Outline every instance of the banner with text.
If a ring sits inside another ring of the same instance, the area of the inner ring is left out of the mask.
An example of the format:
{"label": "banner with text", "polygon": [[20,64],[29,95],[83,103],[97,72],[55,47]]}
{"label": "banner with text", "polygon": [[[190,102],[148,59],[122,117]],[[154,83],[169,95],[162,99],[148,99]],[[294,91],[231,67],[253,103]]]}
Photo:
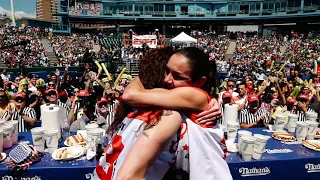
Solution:
{"label": "banner with text", "polygon": [[132,46],[135,48],[141,48],[143,44],[149,45],[147,46],[150,48],[156,48],[157,46],[157,39],[156,35],[133,35],[132,38]]}

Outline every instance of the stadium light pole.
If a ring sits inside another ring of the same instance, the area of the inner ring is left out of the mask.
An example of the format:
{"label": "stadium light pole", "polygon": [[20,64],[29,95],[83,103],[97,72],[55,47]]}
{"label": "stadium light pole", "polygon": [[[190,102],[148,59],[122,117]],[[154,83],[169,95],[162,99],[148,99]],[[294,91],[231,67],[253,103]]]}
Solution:
{"label": "stadium light pole", "polygon": [[15,26],[16,26],[15,17],[14,4],[14,0],[10,0],[11,2],[11,13],[12,25]]}

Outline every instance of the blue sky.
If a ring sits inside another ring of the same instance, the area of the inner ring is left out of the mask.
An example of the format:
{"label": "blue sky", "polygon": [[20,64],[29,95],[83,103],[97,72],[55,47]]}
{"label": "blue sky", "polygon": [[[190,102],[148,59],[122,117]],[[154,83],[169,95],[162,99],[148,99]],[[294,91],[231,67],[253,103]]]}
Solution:
{"label": "blue sky", "polygon": [[[14,0],[15,10],[16,11],[21,11],[25,12],[29,14],[34,14],[36,9],[36,0]],[[0,0],[0,6],[7,10],[9,10],[11,9],[10,0]]]}

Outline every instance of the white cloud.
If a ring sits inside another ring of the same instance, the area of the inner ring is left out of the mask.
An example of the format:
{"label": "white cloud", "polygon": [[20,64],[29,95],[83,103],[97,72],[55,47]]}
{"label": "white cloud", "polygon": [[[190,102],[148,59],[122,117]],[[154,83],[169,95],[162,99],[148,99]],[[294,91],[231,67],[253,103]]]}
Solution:
{"label": "white cloud", "polygon": [[[25,17],[36,18],[36,14],[35,13],[33,14],[29,14],[22,11],[15,11],[15,14],[16,18],[21,18]],[[3,8],[0,6],[0,15],[4,15],[11,16],[11,10],[7,10]]]}

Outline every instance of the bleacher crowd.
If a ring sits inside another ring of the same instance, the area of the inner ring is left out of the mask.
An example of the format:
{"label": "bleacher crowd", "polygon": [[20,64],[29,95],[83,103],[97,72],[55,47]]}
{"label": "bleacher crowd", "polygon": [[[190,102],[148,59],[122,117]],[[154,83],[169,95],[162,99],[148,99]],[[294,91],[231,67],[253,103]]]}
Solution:
{"label": "bleacher crowd", "polygon": [[45,29],[28,27],[20,27],[5,26],[1,27],[2,31],[2,34],[0,34],[0,42],[2,49],[0,49],[0,59],[9,67],[18,67],[23,66],[27,67],[38,66],[42,66],[46,67],[49,66],[49,60],[47,56],[47,53],[44,48],[41,41],[41,37],[46,35],[49,31],[49,29]]}
{"label": "bleacher crowd", "polygon": [[[198,34],[198,48],[207,55],[207,61],[215,63],[219,71],[229,72],[219,83],[219,87],[214,91],[219,95],[209,98],[218,99],[222,114],[226,104],[237,104],[239,121],[242,128],[266,127],[273,124],[276,115],[290,113],[297,114],[300,121],[306,121],[306,112],[315,112],[319,114],[320,90],[320,57],[319,50],[320,42],[318,38],[296,35],[288,39],[281,36],[265,37],[260,38],[256,36],[245,37],[239,32],[236,42],[236,47],[231,59],[224,59],[231,40],[225,35],[216,35],[209,34]],[[19,120],[19,132],[29,131],[41,117],[40,106],[47,103],[55,104],[64,108],[68,114],[68,122],[70,126],[70,131],[83,130],[88,123],[96,123],[107,130],[111,125],[114,119],[114,113],[122,97],[122,93],[131,80],[129,75],[121,75],[118,82],[113,82],[107,72],[103,73],[103,69],[98,67],[96,72],[87,65],[81,77],[71,75],[68,71],[69,65],[79,65],[81,60],[88,52],[93,60],[102,61],[109,55],[114,55],[120,48],[112,49],[103,47],[97,51],[88,51],[100,42],[97,36],[75,34],[70,36],[49,35],[49,41],[59,61],[57,65],[65,67],[63,74],[58,70],[48,75],[45,81],[34,74],[27,74],[21,73],[11,77],[5,69],[1,74],[0,87],[0,118],[7,120]],[[41,37],[50,31],[48,29],[30,28],[31,27],[19,28],[7,27],[2,35],[2,42],[7,46],[26,40],[30,41],[25,46],[21,45],[0,50],[0,59],[4,60],[8,67],[29,66],[36,64],[43,66],[51,66],[41,41]],[[145,52],[131,48],[127,48],[125,57],[134,58],[144,58],[144,53],[149,51],[145,48]],[[223,114],[213,121],[223,125]],[[173,79],[182,77],[170,72]],[[159,53],[148,58],[159,58]]]}

